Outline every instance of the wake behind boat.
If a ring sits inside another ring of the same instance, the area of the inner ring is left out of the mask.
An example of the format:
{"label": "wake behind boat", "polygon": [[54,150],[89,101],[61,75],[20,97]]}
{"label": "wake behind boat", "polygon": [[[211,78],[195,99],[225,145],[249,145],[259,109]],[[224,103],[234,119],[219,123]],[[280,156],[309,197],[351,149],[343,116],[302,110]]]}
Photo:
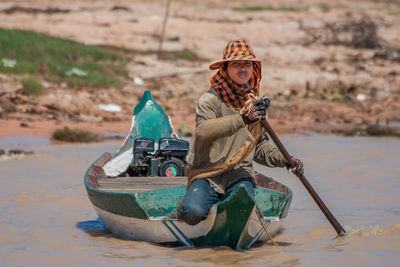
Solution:
{"label": "wake behind boat", "polygon": [[177,243],[190,247],[205,247],[228,246],[234,249],[246,249],[258,242],[267,240],[279,231],[282,221],[286,218],[292,197],[292,192],[289,188],[273,179],[257,173],[255,179],[257,184],[254,200],[249,196],[245,187],[241,185],[226,199],[215,204],[211,209],[207,218],[196,225],[189,225],[177,218],[177,208],[185,195],[187,182],[186,171],[186,156],[188,149],[188,142],[179,138],[175,132],[170,119],[147,90],[138,104],[135,108],[130,131],[118,152],[112,154],[106,153],[99,157],[88,169],[84,177],[84,183],[90,200],[99,216],[109,231],[120,237],[163,244],[170,244]]}

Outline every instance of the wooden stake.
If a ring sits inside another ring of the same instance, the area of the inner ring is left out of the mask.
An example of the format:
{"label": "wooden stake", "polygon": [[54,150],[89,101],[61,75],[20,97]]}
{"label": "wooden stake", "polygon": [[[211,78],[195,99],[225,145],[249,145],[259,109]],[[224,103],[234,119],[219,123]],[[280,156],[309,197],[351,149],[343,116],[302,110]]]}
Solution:
{"label": "wooden stake", "polygon": [[167,0],[167,2],[164,19],[163,21],[162,30],[160,36],[159,48],[158,50],[157,57],[159,61],[161,59],[162,51],[162,46],[165,33],[166,26],[169,14],[169,12],[171,0]]}

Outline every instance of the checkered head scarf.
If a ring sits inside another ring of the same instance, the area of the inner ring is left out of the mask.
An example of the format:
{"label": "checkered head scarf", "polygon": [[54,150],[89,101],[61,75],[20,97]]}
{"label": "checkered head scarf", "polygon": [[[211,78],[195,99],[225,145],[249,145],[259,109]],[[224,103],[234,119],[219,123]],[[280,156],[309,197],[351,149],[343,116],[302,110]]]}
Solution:
{"label": "checkered head scarf", "polygon": [[[259,96],[259,89],[261,78],[261,63],[255,56],[249,44],[246,40],[236,40],[228,43],[223,52],[223,59],[214,63],[208,67],[212,70],[220,69],[210,78],[211,86],[216,92],[224,103],[228,106],[237,110],[240,110],[244,105],[247,99],[249,93],[253,93],[255,96]],[[240,85],[231,80],[225,67],[226,62],[233,61],[236,60],[247,60],[253,62],[253,74],[248,83],[244,85]]]}

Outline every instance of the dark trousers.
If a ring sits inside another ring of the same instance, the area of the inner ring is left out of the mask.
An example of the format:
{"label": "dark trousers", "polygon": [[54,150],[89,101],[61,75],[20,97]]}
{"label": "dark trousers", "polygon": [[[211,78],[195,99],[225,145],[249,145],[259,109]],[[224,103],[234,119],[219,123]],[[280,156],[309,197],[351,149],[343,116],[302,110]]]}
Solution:
{"label": "dark trousers", "polygon": [[254,198],[255,193],[253,184],[250,178],[245,177],[240,179],[225,190],[225,194],[220,194],[215,191],[211,186],[209,182],[205,179],[198,179],[193,182],[188,189],[186,193],[183,201],[178,212],[180,218],[190,225],[194,225],[198,223],[203,219],[207,218],[209,210],[212,205],[227,198],[240,184],[243,184],[246,188],[250,196]]}

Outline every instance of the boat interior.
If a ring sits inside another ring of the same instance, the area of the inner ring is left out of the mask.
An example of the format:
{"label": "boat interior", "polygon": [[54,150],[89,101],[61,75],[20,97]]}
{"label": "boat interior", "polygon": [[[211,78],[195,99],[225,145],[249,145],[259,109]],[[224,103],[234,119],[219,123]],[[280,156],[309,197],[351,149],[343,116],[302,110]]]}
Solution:
{"label": "boat interior", "polygon": [[[180,186],[186,186],[187,182],[187,176],[167,177],[144,177],[140,176],[131,177],[126,173],[121,174],[119,177],[109,177],[104,173],[103,165],[112,158],[111,154],[106,153],[98,159],[89,169],[87,175],[87,182],[93,187],[104,191],[108,191],[124,193],[137,193],[149,191],[157,189],[161,189]],[[287,187],[269,177],[256,173],[255,180],[258,187],[273,190],[285,194],[289,193]]]}

